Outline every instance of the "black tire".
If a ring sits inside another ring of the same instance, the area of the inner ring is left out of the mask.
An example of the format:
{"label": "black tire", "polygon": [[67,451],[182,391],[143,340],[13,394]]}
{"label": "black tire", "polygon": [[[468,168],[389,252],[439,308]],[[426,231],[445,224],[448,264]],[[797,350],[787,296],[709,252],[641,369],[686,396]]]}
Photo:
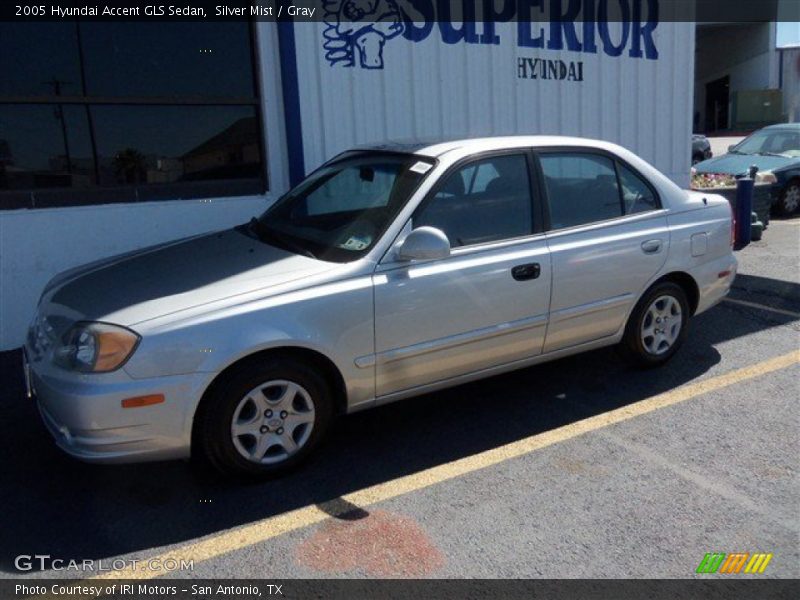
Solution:
{"label": "black tire", "polygon": [[800,193],[800,181],[796,180],[792,180],[784,189],[780,194],[778,202],[774,205],[776,213],[781,216],[790,216],[795,213],[800,209],[800,204],[792,201],[793,207],[787,207],[787,198],[792,194],[796,195]]}
{"label": "black tire", "polygon": [[[667,362],[679,349],[688,335],[688,326],[691,313],[686,293],[680,285],[667,281],[654,284],[641,298],[630,315],[620,347],[624,355],[634,364],[640,367],[647,368],[657,367]],[[640,334],[644,322],[648,315],[648,310],[655,301],[661,297],[672,297],[680,307],[681,320],[680,327],[675,339],[665,352],[655,354],[647,349]]]}
{"label": "black tire", "polygon": [[[251,479],[266,478],[283,474],[297,467],[318,447],[334,419],[334,405],[330,384],[314,368],[295,360],[269,357],[245,361],[211,387],[202,400],[197,413],[193,435],[193,452],[201,455],[197,457],[201,462],[206,462],[225,475],[234,477]],[[299,384],[308,395],[313,403],[314,415],[310,434],[294,455],[289,455],[278,462],[267,464],[258,463],[245,458],[236,447],[231,430],[234,415],[241,401],[253,390],[263,384],[277,380],[284,380]]]}

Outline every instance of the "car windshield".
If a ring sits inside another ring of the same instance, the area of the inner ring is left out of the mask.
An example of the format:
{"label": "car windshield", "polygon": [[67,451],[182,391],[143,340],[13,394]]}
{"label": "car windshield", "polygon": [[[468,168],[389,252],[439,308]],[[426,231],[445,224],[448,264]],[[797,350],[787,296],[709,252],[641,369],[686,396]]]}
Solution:
{"label": "car windshield", "polygon": [[342,155],[321,167],[280,199],[260,217],[251,223],[251,229],[265,242],[323,260],[338,262],[348,262],[360,257],[369,251],[413,193],[434,163],[431,159],[405,154],[362,152]]}
{"label": "car windshield", "polygon": [[779,130],[762,130],[753,134],[732,149],[733,153],[750,154],[778,155],[790,157],[800,157],[800,131],[787,130]]}

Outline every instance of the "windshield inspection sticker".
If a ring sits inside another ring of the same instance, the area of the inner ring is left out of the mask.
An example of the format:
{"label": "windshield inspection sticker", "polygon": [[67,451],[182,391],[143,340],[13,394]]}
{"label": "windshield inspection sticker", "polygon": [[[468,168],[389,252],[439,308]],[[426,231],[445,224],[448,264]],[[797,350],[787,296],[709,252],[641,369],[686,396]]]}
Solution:
{"label": "windshield inspection sticker", "polygon": [[431,169],[432,165],[429,163],[423,161],[419,161],[410,167],[410,171],[421,174],[425,174]]}
{"label": "windshield inspection sticker", "polygon": [[348,250],[354,251],[358,251],[362,250],[368,246],[371,241],[371,237],[369,236],[359,237],[355,236],[351,236],[347,241],[342,244],[339,244],[339,247]]}

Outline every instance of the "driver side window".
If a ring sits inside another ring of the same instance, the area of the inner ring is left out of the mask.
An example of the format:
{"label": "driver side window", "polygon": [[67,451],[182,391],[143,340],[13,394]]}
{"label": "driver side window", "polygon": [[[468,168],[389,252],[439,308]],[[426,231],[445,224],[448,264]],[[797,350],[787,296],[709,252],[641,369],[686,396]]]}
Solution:
{"label": "driver side window", "polygon": [[491,242],[529,235],[533,232],[532,205],[527,160],[524,154],[496,156],[470,163],[449,175],[430,200],[421,206],[413,218],[413,227],[428,226],[436,227],[446,234],[453,248]]}

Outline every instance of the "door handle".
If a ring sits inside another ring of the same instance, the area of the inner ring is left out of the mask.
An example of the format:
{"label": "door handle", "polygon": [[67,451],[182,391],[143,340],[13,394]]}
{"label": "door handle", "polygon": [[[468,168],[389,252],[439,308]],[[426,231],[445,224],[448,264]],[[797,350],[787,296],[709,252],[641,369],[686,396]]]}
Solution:
{"label": "door handle", "polygon": [[529,263],[516,266],[511,269],[511,273],[513,278],[518,281],[524,281],[538,278],[541,272],[540,263]]}
{"label": "door handle", "polygon": [[642,242],[641,247],[643,252],[647,254],[655,254],[661,251],[662,245],[662,240],[658,239],[653,239]]}

